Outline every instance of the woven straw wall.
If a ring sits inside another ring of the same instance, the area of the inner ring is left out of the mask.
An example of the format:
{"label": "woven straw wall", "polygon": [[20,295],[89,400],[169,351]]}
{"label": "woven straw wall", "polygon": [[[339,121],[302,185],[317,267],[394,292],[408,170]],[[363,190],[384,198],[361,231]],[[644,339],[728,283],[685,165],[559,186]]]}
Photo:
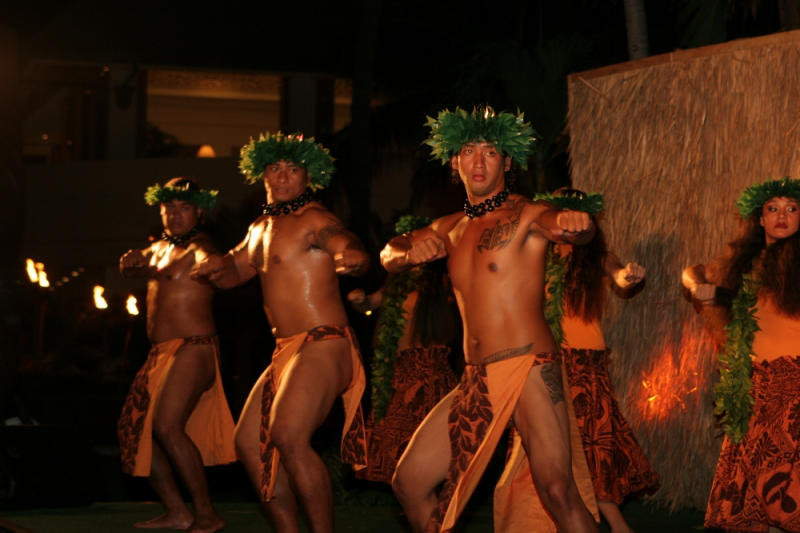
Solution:
{"label": "woven straw wall", "polygon": [[800,32],[794,32],[682,52],[570,76],[568,125],[570,130],[573,183],[577,189],[605,192],[607,209],[602,222],[610,247],[624,263],[636,260],[648,269],[646,287],[632,299],[610,298],[604,325],[608,344],[614,351],[611,372],[621,407],[651,461],[662,478],[661,489],[653,498],[676,509],[687,506],[705,508],[721,442],[713,414],[713,386],[717,379],[714,346],[696,311],[684,297],[680,278],[683,267],[712,260],[735,235],[739,223],[733,203],[743,188],[766,178],[800,175]]}

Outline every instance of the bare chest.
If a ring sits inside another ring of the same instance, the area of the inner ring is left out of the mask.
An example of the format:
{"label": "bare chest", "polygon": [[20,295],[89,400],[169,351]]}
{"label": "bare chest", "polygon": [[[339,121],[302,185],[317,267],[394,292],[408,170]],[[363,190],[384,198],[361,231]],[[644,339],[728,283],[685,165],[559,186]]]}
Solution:
{"label": "bare chest", "polygon": [[195,263],[195,254],[184,248],[175,246],[171,244],[164,243],[153,254],[150,261],[151,279],[161,282],[170,281],[179,281],[190,278],[191,270]]}
{"label": "bare chest", "polygon": [[251,234],[251,239],[248,245],[248,256],[252,265],[260,272],[266,274],[271,270],[280,269],[286,265],[297,264],[311,248],[311,239],[313,235],[310,230],[304,230],[302,226],[289,217],[284,218],[269,219]]}

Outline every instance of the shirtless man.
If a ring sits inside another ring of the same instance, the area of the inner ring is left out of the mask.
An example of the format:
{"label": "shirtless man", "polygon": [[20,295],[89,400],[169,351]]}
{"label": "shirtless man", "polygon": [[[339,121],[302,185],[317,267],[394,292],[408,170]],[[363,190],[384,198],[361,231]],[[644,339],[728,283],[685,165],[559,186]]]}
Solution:
{"label": "shirtless man", "polygon": [[278,532],[298,532],[297,499],[305,509],[315,533],[333,532],[333,507],[332,492],[327,469],[310,444],[312,434],[323,423],[338,395],[343,395],[346,418],[342,449],[343,462],[364,467],[366,459],[364,424],[359,402],[365,386],[364,371],[340,296],[337,274],[359,275],[367,271],[369,259],[358,239],[330,212],[311,198],[308,190],[325,186],[334,167],[326,149],[301,136],[266,135],[242,148],[241,168],[253,184],[263,178],[268,203],[263,215],[252,224],[244,241],[225,256],[212,256],[199,266],[195,275],[205,276],[220,288],[235,287],[258,275],[261,282],[266,314],[278,343],[271,363],[254,386],[236,427],[236,449]]}
{"label": "shirtless man", "polygon": [[[434,155],[449,162],[464,183],[468,197],[465,212],[440,218],[428,227],[394,238],[381,253],[381,262],[389,272],[402,272],[416,265],[447,257],[450,277],[464,324],[464,349],[467,365],[461,385],[438,404],[422,423],[399,464],[392,485],[415,531],[449,531],[466,503],[510,418],[523,440],[533,481],[560,533],[598,531],[595,521],[582,500],[573,477],[568,410],[564,402],[559,351],[543,314],[545,258],[549,242],[583,244],[592,239],[594,228],[588,213],[556,210],[552,204],[533,202],[507,189],[504,172],[510,170],[513,158],[525,166],[534,141],[533,130],[518,117],[479,108],[470,115],[461,110],[440,113],[438,119],[428,121],[434,133],[427,143],[434,147]],[[545,531],[530,522],[519,531]],[[453,444],[460,456],[451,458],[451,439],[458,441]],[[445,484],[437,498],[436,487],[445,479]],[[503,140],[511,137],[517,142],[513,146]]]}
{"label": "shirtless man", "polygon": [[[120,259],[120,271],[125,277],[148,276],[147,313],[147,333],[153,347],[145,364],[134,380],[118,424],[124,471],[135,476],[145,476],[163,502],[166,513],[152,520],[135,524],[139,528],[165,528],[210,533],[224,529],[225,522],[212,506],[203,466],[230,463],[236,460],[233,438],[233,420],[226,401],[219,372],[218,343],[212,313],[213,286],[191,279],[191,270],[196,263],[218,252],[212,239],[199,229],[203,211],[214,207],[217,191],[202,191],[193,180],[175,177],[162,188],[157,185],[148,189],[145,198],[150,205],[159,204],[164,228],[163,238],[144,250],[130,250]],[[173,473],[174,467],[194,502],[195,515],[185,505]]]}

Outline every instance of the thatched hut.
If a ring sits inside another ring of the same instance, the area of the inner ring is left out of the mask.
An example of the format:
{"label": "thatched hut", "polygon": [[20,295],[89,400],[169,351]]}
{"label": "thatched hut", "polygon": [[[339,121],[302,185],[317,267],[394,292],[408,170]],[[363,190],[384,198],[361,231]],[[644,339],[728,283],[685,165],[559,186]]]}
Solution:
{"label": "thatched hut", "polygon": [[733,203],[742,189],[756,181],[800,173],[800,30],[667,54],[569,76],[569,117],[573,186],[606,193],[607,208],[603,223],[611,249],[624,261],[636,261],[648,267],[647,285],[639,296],[625,301],[611,297],[605,325],[607,340],[615,352],[611,370],[620,403],[644,449],[663,481],[655,499],[676,508],[687,506],[705,508],[721,441],[713,413],[713,386],[718,378],[714,343],[703,321],[682,292],[680,271],[688,265],[712,260],[734,236],[739,225]]}

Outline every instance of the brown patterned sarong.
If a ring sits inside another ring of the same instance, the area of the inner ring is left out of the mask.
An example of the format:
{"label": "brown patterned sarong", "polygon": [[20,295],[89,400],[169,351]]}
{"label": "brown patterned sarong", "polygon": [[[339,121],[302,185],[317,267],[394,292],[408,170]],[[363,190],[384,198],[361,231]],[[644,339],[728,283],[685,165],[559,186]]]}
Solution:
{"label": "brown patterned sarong", "polygon": [[213,384],[202,395],[186,422],[185,431],[197,447],[206,466],[236,462],[233,433],[234,425],[224,392],[219,367],[219,345],[217,336],[209,337],[191,337],[184,339],[175,339],[154,345],[151,349],[147,360],[136,376],[131,386],[118,422],[118,436],[121,450],[122,468],[124,472],[136,476],[149,476],[152,462],[152,425],[154,409],[163,390],[163,380],[182,346],[199,344],[212,346],[215,356],[216,376]]}
{"label": "brown patterned sarong", "polygon": [[749,422],[749,429],[741,441],[735,445],[725,438],[715,474],[705,520],[705,527],[738,532],[766,533],[773,526],[787,532],[800,532],[800,356],[784,356],[773,360],[753,363],[752,390],[755,399],[754,410]]}
{"label": "brown patterned sarong", "polygon": [[414,432],[431,409],[459,383],[447,360],[450,349],[443,346],[409,348],[399,351],[392,380],[394,392],[384,418],[375,425],[373,412],[370,416],[367,426],[368,446],[368,467],[355,473],[357,478],[390,484],[398,462],[406,448]]}
{"label": "brown patterned sarong", "polygon": [[356,470],[365,468],[367,464],[366,440],[364,419],[360,403],[366,384],[365,375],[357,341],[352,329],[346,326],[322,326],[287,338],[277,339],[271,363],[264,372],[265,377],[262,395],[261,424],[260,433],[262,472],[262,483],[261,496],[264,501],[270,501],[274,495],[280,456],[270,438],[268,430],[270,413],[273,401],[279,389],[283,375],[290,362],[299,355],[303,343],[346,338],[350,341],[352,366],[352,379],[346,390],[341,395],[344,403],[345,419],[341,444],[341,456],[343,463],[353,465]]}
{"label": "brown patterned sarong", "polygon": [[[426,529],[429,533],[450,531],[463,510],[490,460],[498,443],[510,420],[531,370],[536,365],[552,362],[560,362],[560,353],[544,353],[518,356],[483,365],[468,365],[450,407],[448,423],[451,445],[451,461],[438,504]],[[508,464],[495,494],[495,528],[505,528],[504,519],[507,515],[514,525],[504,531],[555,531],[554,525],[542,507],[534,486],[525,454],[521,454]],[[573,454],[573,469],[576,480],[584,478],[586,482],[578,485],[583,498],[597,517],[597,512],[590,480],[582,454]],[[577,428],[573,436],[573,448],[581,449]],[[515,529],[517,516],[523,521],[523,529]],[[571,402],[564,398],[570,410]]]}
{"label": "brown patterned sarong", "polygon": [[627,496],[658,485],[659,476],[651,467],[630,427],[620,412],[608,371],[608,361],[611,350],[565,349],[563,353],[577,424],[580,430],[583,446],[597,499],[620,505]]}

